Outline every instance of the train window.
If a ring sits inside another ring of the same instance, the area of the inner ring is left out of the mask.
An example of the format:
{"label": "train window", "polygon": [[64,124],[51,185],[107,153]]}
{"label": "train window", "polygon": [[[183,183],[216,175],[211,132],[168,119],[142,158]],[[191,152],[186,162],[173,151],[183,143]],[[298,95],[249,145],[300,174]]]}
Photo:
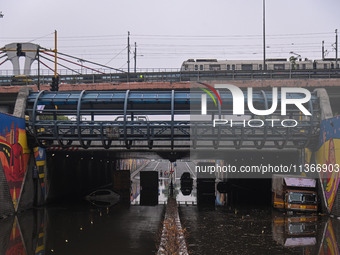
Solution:
{"label": "train window", "polygon": [[184,70],[188,70],[188,65],[184,65]]}
{"label": "train window", "polygon": [[242,64],[241,66],[241,70],[245,70],[250,71],[248,70],[253,70],[252,64]]}
{"label": "train window", "polygon": [[334,69],[334,63],[331,63],[331,69]]}
{"label": "train window", "polygon": [[324,64],[324,69],[327,69],[327,64]]}
{"label": "train window", "polygon": [[274,70],[284,70],[285,68],[285,64],[274,64]]}
{"label": "train window", "polygon": [[209,65],[209,70],[213,71],[217,71],[221,70],[221,66],[218,64],[213,64]]}
{"label": "train window", "polygon": [[265,67],[265,70],[268,70],[268,67],[266,63],[264,67]]}
{"label": "train window", "polygon": [[200,65],[200,70],[203,70],[203,65]]}
{"label": "train window", "polygon": [[302,69],[306,69],[306,64],[302,64]]}
{"label": "train window", "polygon": [[259,70],[262,70],[262,64],[259,64]]}
{"label": "train window", "polygon": [[235,70],[235,65],[233,63],[232,68],[232,70]]}
{"label": "train window", "polygon": [[227,70],[230,70],[230,65],[228,63],[227,68]]}
{"label": "train window", "polygon": [[198,65],[195,65],[195,70],[198,70]]}

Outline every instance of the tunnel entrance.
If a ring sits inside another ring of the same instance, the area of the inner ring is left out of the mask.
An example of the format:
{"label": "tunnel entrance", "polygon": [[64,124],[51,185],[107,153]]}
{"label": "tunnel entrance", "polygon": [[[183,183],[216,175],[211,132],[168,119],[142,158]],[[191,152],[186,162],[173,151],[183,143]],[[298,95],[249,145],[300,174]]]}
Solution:
{"label": "tunnel entrance", "polygon": [[111,176],[111,171],[117,167],[116,160],[111,153],[105,153],[102,151],[88,151],[85,150],[81,151],[47,151],[47,167],[48,171],[47,176],[48,196],[47,201],[72,200],[72,201],[81,199],[90,192],[100,187],[104,187],[110,185],[112,181]]}

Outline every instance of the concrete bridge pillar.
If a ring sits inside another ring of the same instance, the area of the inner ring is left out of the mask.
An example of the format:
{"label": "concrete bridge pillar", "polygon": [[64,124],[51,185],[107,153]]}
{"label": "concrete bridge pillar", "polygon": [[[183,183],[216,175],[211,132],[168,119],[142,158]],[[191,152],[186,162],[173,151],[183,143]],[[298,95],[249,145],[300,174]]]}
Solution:
{"label": "concrete bridge pillar", "polygon": [[16,100],[14,109],[13,116],[20,118],[25,118],[25,114],[27,98],[28,97],[30,92],[33,89],[26,87],[22,87],[19,92]]}
{"label": "concrete bridge pillar", "polygon": [[14,76],[19,75],[21,74],[20,67],[19,58],[21,57],[25,57],[25,60],[23,74],[26,75],[30,75],[31,67],[31,66],[35,59],[36,61],[36,57],[38,53],[39,45],[31,43],[13,43],[5,45],[6,53],[8,58],[11,62],[13,66],[13,74]]}
{"label": "concrete bridge pillar", "polygon": [[333,117],[333,114],[331,106],[329,97],[327,92],[325,88],[320,88],[313,90],[316,92],[319,99],[320,106],[321,112],[321,120],[323,120],[328,119]]}

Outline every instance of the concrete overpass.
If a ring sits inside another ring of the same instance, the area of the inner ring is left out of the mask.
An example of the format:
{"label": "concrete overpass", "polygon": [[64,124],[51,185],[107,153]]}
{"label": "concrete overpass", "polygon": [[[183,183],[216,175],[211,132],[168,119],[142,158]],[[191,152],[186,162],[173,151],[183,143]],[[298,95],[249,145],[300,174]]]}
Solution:
{"label": "concrete overpass", "polygon": [[[340,79],[332,79],[322,78],[320,79],[275,79],[253,80],[219,80],[203,81],[209,85],[220,84],[232,84],[242,88],[250,87],[259,88],[284,87],[301,87],[306,88],[312,91],[316,88],[324,88],[327,90],[334,113],[340,113],[340,102],[338,99],[340,96]],[[185,82],[139,82],[117,83],[108,83],[60,84],[59,87],[59,91],[80,91],[84,90],[99,91],[126,90],[184,90],[189,89],[193,86],[199,84],[195,81],[189,81]],[[4,112],[10,113],[13,112],[15,101],[18,93],[22,87],[27,87],[34,91],[38,91],[38,85],[19,85],[17,86],[0,86],[0,108]],[[40,90],[50,91],[50,85],[46,84],[40,85]]]}

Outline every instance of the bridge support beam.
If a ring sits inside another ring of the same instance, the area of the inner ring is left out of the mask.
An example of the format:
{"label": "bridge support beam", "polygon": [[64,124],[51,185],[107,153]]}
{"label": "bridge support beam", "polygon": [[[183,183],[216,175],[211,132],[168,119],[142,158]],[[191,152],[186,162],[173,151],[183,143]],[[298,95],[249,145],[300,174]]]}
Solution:
{"label": "bridge support beam", "polygon": [[321,120],[323,120],[328,119],[333,117],[333,114],[329,98],[327,91],[323,88],[319,88],[314,90],[316,92],[318,99],[319,97],[319,101],[321,112]]}
{"label": "bridge support beam", "polygon": [[27,87],[22,87],[19,92],[16,101],[13,116],[21,118],[23,118],[25,117],[25,113],[26,107],[27,98],[29,94],[32,89]]}

